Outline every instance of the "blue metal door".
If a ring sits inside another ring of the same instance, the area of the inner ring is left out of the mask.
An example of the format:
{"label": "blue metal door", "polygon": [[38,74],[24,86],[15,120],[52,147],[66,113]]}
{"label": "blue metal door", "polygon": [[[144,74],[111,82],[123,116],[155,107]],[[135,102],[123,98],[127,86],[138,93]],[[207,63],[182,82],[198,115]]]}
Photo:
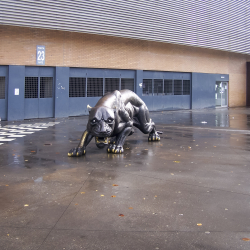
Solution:
{"label": "blue metal door", "polygon": [[37,77],[25,77],[25,102],[24,117],[25,119],[36,118],[40,118],[53,117],[54,115],[54,102],[53,95],[54,97],[53,84],[53,77],[41,77],[35,76]]}
{"label": "blue metal door", "polygon": [[0,116],[1,120],[6,120],[7,118],[7,67],[5,66],[0,66]]}
{"label": "blue metal door", "polygon": [[6,95],[7,97],[6,92],[6,82],[5,77],[0,76],[0,116],[1,120],[6,120],[6,98],[7,100]]}
{"label": "blue metal door", "polygon": [[39,86],[39,90],[38,109],[38,114],[39,118],[53,117],[54,115],[54,108],[53,89],[53,77],[40,77]]}

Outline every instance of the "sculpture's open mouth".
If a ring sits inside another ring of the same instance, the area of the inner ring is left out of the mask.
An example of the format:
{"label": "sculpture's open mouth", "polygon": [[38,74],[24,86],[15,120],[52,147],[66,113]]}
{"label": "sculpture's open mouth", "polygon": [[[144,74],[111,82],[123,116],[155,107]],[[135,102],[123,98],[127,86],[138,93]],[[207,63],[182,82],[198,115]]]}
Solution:
{"label": "sculpture's open mouth", "polygon": [[108,137],[95,137],[95,141],[98,148],[102,148],[106,145],[108,144]]}

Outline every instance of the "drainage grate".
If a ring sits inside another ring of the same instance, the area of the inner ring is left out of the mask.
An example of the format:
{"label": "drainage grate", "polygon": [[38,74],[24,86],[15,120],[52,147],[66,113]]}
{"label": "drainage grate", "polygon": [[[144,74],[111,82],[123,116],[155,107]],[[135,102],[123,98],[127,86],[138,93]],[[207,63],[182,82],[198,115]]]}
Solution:
{"label": "drainage grate", "polygon": [[69,80],[69,97],[85,97],[86,87],[86,78],[82,78],[70,77]]}
{"label": "drainage grate", "polygon": [[103,96],[103,78],[87,78],[87,97],[98,97]]}
{"label": "drainage grate", "polygon": [[40,98],[52,98],[53,96],[53,77],[40,77]]}
{"label": "drainage grate", "polygon": [[5,99],[5,77],[0,77],[0,99]]}
{"label": "drainage grate", "polygon": [[38,77],[25,77],[25,98],[38,98]]}
{"label": "drainage grate", "polygon": [[119,80],[121,79],[117,78],[105,78],[105,94],[111,92],[116,91],[114,90],[119,90]]}

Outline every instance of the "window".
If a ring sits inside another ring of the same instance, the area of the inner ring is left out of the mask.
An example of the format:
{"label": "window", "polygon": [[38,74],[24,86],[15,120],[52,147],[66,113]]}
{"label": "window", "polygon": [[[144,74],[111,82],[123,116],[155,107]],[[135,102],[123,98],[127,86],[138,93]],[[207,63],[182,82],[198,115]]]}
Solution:
{"label": "window", "polygon": [[173,80],[171,80],[165,79],[164,82],[164,91],[165,95],[172,95],[173,93]]}
{"label": "window", "polygon": [[85,97],[86,85],[86,78],[82,78],[70,77],[69,80],[69,97]]}
{"label": "window", "polygon": [[131,79],[127,78],[122,78],[121,81],[121,89],[128,89],[132,91],[134,91],[134,80],[132,77]]}
{"label": "window", "polygon": [[119,90],[119,80],[121,79],[117,78],[105,78],[105,94],[111,92],[116,91],[114,90]]}
{"label": "window", "polygon": [[38,77],[25,77],[25,98],[38,98]]}
{"label": "window", "polygon": [[183,95],[190,95],[190,80],[183,80]]}
{"label": "window", "polygon": [[152,95],[152,79],[143,79],[143,95]]}
{"label": "window", "polygon": [[163,95],[163,80],[161,79],[154,79],[154,95]]}
{"label": "window", "polygon": [[103,96],[103,78],[87,78],[87,97],[98,97]]}
{"label": "window", "polygon": [[5,99],[5,77],[0,77],[0,99]]}
{"label": "window", "polygon": [[182,95],[182,80],[174,80],[174,95]]}
{"label": "window", "polygon": [[40,77],[40,98],[52,98],[53,96],[53,77]]}

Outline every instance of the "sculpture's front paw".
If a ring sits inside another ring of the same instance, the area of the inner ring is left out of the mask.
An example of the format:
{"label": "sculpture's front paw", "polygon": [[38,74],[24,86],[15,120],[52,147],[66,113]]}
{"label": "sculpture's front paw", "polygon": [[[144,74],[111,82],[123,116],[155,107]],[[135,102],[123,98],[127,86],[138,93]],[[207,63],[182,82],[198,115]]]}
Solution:
{"label": "sculpture's front paw", "polygon": [[150,133],[148,139],[148,141],[160,141],[160,137],[158,133],[156,132],[152,133]]}
{"label": "sculpture's front paw", "polygon": [[112,146],[111,143],[108,147],[107,152],[109,153],[120,154],[124,152],[124,150],[122,146],[117,146],[113,144]]}
{"label": "sculpture's front paw", "polygon": [[86,154],[86,151],[84,147],[78,147],[71,149],[68,154],[69,157],[78,157]]}

